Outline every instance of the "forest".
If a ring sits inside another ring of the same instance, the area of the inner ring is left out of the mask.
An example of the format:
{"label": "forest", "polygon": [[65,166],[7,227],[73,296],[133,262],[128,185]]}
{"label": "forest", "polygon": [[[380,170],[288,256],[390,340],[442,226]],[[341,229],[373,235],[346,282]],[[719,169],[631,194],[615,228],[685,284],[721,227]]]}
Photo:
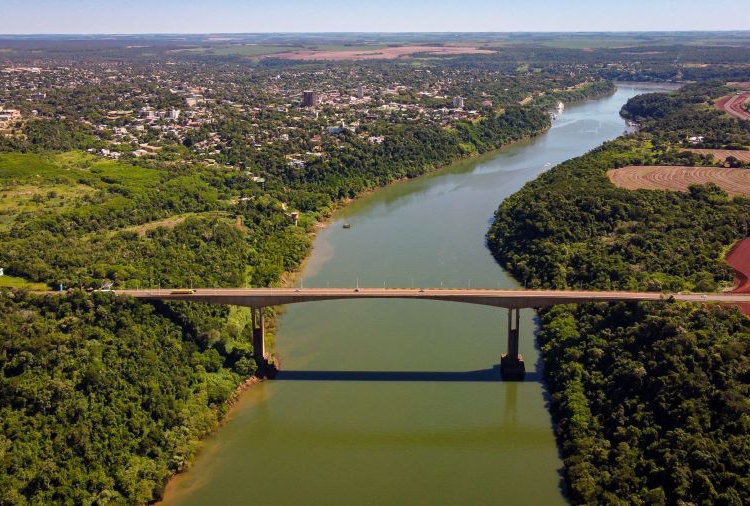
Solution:
{"label": "forest", "polygon": [[22,293],[0,292],[0,307],[2,311],[0,362],[3,371],[0,377],[0,504],[40,504],[147,503],[159,496],[168,476],[187,465],[198,448],[197,441],[215,428],[239,382],[254,371],[251,347],[238,326],[225,324],[227,310],[181,305],[161,307],[137,303],[103,293],[91,295],[76,291],[65,296],[38,296]]}
{"label": "forest", "polygon": [[[656,304],[631,303],[566,306],[541,311],[540,340],[557,436],[564,456],[566,482],[571,500],[577,504],[743,504],[750,501],[750,402],[750,322],[736,308],[690,305],[667,301]],[[664,154],[677,148],[693,128],[719,141],[721,132],[731,132],[743,146],[748,146],[747,125],[724,117],[709,105],[726,91],[720,83],[701,83],[672,94],[654,94],[633,98],[624,108],[624,114],[643,122],[639,132],[616,139],[581,157],[565,162],[544,174],[499,206],[487,242],[499,262],[530,287],[675,291],[712,291],[730,287],[734,275],[722,258],[730,246],[748,234],[750,199],[730,197],[713,185],[691,187],[689,192],[615,189],[605,171],[629,164],[658,163]]]}

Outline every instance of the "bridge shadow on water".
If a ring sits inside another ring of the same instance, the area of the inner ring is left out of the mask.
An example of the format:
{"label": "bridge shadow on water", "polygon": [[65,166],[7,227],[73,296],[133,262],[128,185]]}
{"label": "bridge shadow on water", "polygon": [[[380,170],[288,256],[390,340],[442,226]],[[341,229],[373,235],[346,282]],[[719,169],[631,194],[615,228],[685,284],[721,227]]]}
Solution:
{"label": "bridge shadow on water", "polygon": [[[347,382],[352,381],[373,382],[503,382],[500,372],[500,364],[488,369],[469,371],[340,371],[305,370],[280,370],[274,381],[338,381]],[[524,382],[538,382],[542,381],[541,373],[534,371],[526,373]]]}

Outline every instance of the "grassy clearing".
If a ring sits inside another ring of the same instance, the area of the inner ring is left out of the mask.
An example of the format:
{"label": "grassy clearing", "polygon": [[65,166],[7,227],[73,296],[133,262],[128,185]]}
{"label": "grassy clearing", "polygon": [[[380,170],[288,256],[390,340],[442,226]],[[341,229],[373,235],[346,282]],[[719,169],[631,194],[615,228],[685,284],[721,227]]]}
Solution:
{"label": "grassy clearing", "polygon": [[157,185],[161,180],[162,171],[129,165],[111,160],[99,160],[91,166],[90,173],[100,177],[103,182],[110,183],[113,179],[116,184],[125,184],[130,188],[134,187],[139,188],[148,188]]}
{"label": "grassy clearing", "polygon": [[348,44],[330,45],[323,44],[319,45],[309,45],[299,49],[305,50],[328,51],[368,51],[384,49],[390,47],[396,47],[408,44]]}
{"label": "grassy clearing", "polygon": [[165,52],[171,54],[184,53],[196,53],[196,54],[209,52],[211,48],[201,47],[189,47],[191,48],[185,48],[168,50]]}
{"label": "grassy clearing", "polygon": [[40,186],[22,185],[0,191],[0,231],[7,229],[17,220],[29,215],[55,208],[61,208],[76,205],[81,198],[96,192],[96,189],[89,186],[78,184],[64,185],[58,184],[38,185]]}
{"label": "grassy clearing", "polygon": [[137,187],[150,187],[160,181],[161,173],[157,170],[145,168],[93,156],[83,152],[74,151],[59,154],[43,155],[32,153],[8,153],[0,154],[0,190],[9,191],[20,185],[44,186],[54,184],[73,184],[83,180],[88,186],[99,186],[109,184],[124,184]]}
{"label": "grassy clearing", "polygon": [[[100,191],[107,192],[108,188],[125,186],[132,192],[145,191],[160,185],[164,172],[100,158],[81,151],[42,155],[31,153],[0,153],[0,231],[6,230],[19,220],[27,220],[40,213],[76,208],[84,204],[85,199]],[[105,202],[98,204],[104,208],[117,209],[127,205],[127,199],[115,193],[104,193]]]}
{"label": "grassy clearing", "polygon": [[218,47],[210,49],[210,54],[221,56],[235,56],[256,57],[286,52],[297,51],[302,48],[298,46],[285,46],[251,45],[243,45],[239,46]]}
{"label": "grassy clearing", "polygon": [[575,37],[573,38],[563,38],[555,40],[543,41],[542,45],[550,47],[568,49],[605,48],[612,48],[643,45],[651,41],[635,37],[624,37],[620,38],[608,37]]}
{"label": "grassy clearing", "polygon": [[212,212],[208,212],[206,213],[188,213],[172,216],[168,218],[151,222],[136,226],[129,227],[115,231],[112,233],[127,231],[135,232],[142,236],[146,234],[149,230],[154,230],[158,228],[166,228],[171,229],[184,222],[187,218],[204,214],[212,214]]}
{"label": "grassy clearing", "polygon": [[[120,233],[125,232],[136,232],[139,236],[144,237],[150,231],[160,228],[172,229],[183,223],[189,218],[200,217],[213,218],[234,226],[236,223],[236,218],[228,213],[216,211],[207,211],[205,212],[195,212],[179,214],[163,219],[150,222],[139,225],[112,230],[106,232],[106,236],[111,238]],[[97,233],[87,234],[81,237],[84,240],[89,240],[102,234],[98,231]]]}
{"label": "grassy clearing", "polygon": [[47,181],[56,177],[65,175],[61,174],[60,167],[54,163],[53,157],[31,153],[5,153],[0,155],[0,183],[9,183],[22,181],[35,182]]}
{"label": "grassy clearing", "polygon": [[35,283],[29,282],[23,278],[5,275],[2,276],[0,276],[0,287],[23,289],[38,291],[46,291],[50,289],[45,283]]}

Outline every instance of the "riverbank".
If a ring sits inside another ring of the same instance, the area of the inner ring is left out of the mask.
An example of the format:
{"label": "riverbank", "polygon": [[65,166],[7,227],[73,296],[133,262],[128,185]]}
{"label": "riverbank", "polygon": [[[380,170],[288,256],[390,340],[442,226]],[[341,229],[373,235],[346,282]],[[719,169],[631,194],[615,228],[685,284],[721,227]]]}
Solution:
{"label": "riverbank", "polygon": [[[743,482],[748,470],[747,456],[740,451],[749,443],[750,432],[735,427],[743,408],[717,399],[746,398],[745,370],[750,352],[750,322],[731,307],[667,302],[658,304],[606,304],[553,307],[540,312],[542,322],[539,338],[545,361],[545,376],[551,392],[551,406],[565,462],[564,474],[574,503],[603,504],[615,497],[627,503],[742,502],[750,498],[750,489]],[[689,114],[700,114],[700,101],[689,96],[710,94],[701,88],[679,92],[689,95],[677,107],[644,126],[641,136],[623,137],[557,167],[501,204],[488,237],[495,256],[519,279],[527,279],[533,287],[565,288],[579,285],[593,289],[630,289],[712,291],[731,279],[722,254],[728,242],[743,235],[745,218],[750,210],[746,199],[731,199],[710,187],[694,187],[690,193],[648,191],[632,192],[614,187],[605,175],[615,164],[627,165],[644,156],[650,137],[665,136],[664,125],[673,125]],[[706,452],[700,462],[688,459],[675,468],[671,463],[675,453],[700,446]],[[743,241],[730,257],[746,276],[747,243]],[[720,469],[702,464],[710,461],[727,463]],[[710,131],[713,114],[700,119]]]}

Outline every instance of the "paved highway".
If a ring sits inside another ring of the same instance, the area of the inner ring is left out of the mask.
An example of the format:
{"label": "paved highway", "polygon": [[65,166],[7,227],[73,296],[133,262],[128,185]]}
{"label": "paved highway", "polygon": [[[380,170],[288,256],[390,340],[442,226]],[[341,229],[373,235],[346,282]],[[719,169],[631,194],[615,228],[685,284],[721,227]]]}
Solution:
{"label": "paved highway", "polygon": [[348,288],[256,288],[252,289],[197,289],[192,291],[185,289],[137,290],[118,290],[114,293],[129,295],[139,299],[184,300],[252,307],[261,307],[326,300],[355,299],[405,299],[432,300],[467,303],[508,308],[538,308],[569,303],[660,300],[670,298],[687,302],[750,303],[750,294],[716,293],[698,294],[665,294],[653,292],[527,290],[461,289]]}

